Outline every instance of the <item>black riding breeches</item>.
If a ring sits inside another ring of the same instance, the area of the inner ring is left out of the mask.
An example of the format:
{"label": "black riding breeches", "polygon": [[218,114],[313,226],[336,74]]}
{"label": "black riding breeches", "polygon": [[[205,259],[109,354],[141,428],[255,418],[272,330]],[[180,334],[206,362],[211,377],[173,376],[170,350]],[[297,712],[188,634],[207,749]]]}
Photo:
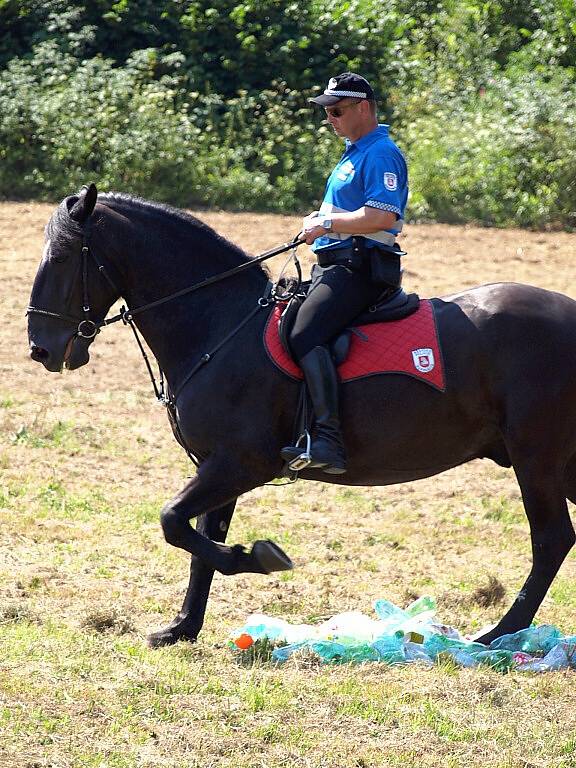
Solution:
{"label": "black riding breeches", "polygon": [[312,283],[307,296],[297,314],[289,339],[290,347],[295,358],[299,360],[315,347],[326,344],[337,335],[358,315],[377,300],[383,289],[383,285],[377,285],[372,282],[368,270],[352,270],[342,265],[332,265],[325,267],[314,265],[312,272]]}

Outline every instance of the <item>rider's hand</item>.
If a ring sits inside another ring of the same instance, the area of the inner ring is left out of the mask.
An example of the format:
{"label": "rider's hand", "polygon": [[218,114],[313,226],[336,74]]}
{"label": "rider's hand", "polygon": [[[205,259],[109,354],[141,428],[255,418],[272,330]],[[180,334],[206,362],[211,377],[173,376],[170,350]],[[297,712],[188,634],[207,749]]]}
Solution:
{"label": "rider's hand", "polygon": [[303,234],[305,239],[306,244],[310,245],[314,243],[317,238],[322,236],[328,232],[328,230],[321,226],[315,226],[311,229],[307,229]]}
{"label": "rider's hand", "polygon": [[302,225],[302,229],[303,231],[310,227],[309,221],[316,219],[320,216],[320,212],[318,211],[313,211],[305,217],[303,219]]}
{"label": "rider's hand", "polygon": [[328,230],[319,223],[320,219],[316,211],[303,218],[302,231],[300,234],[300,238],[305,240],[308,245],[310,245],[319,237],[325,234]]}

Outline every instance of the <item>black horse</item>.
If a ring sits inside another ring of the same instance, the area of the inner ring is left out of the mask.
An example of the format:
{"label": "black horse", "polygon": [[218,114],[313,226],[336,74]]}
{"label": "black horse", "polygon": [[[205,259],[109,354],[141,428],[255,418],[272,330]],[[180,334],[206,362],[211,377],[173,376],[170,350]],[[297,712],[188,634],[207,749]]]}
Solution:
{"label": "black horse", "polygon": [[[201,222],[184,212],[116,193],[99,196],[93,184],[60,203],[47,226],[45,250],[32,291],[29,319],[30,356],[52,372],[87,364],[90,345],[110,306],[122,295],[131,309],[151,305],[134,318],[164,372],[175,399],[179,439],[200,459],[198,473],[162,511],[161,522],[166,541],[192,554],[189,584],[182,608],[170,625],[149,637],[154,646],[195,639],[201,630],[213,573],[269,572],[290,567],[290,560],[270,542],[257,542],[251,550],[223,545],[238,496],[277,477],[281,471],[280,449],[292,439],[300,386],[272,366],[261,341],[269,310],[258,303],[269,285],[269,276],[257,263],[239,274],[161,304],[157,300],[253,260]],[[576,502],[576,302],[560,294],[518,284],[494,284],[433,301],[447,373],[447,388],[444,393],[402,375],[374,376],[343,385],[341,403],[343,429],[350,460],[346,476],[328,475],[318,470],[303,470],[302,478],[349,485],[386,485],[428,477],[476,458],[486,457],[515,471],[530,525],[533,562],[528,578],[508,612],[482,642],[528,627],[575,538],[565,499]],[[202,357],[236,332],[207,363]],[[198,517],[196,530],[189,523]]]}

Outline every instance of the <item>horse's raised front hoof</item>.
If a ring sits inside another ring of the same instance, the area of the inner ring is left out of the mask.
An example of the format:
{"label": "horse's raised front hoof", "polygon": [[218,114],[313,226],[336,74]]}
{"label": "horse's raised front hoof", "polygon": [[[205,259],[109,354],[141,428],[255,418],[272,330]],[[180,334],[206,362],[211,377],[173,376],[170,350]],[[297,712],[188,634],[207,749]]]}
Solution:
{"label": "horse's raised front hoof", "polygon": [[254,559],[264,573],[268,574],[276,571],[293,570],[293,563],[283,550],[270,540],[258,540],[253,545],[249,556]]}
{"label": "horse's raised front hoof", "polygon": [[197,640],[196,636],[189,634],[180,626],[174,626],[170,625],[166,627],[150,634],[147,638],[147,645],[154,649],[173,645],[179,641],[187,641],[193,643]]}

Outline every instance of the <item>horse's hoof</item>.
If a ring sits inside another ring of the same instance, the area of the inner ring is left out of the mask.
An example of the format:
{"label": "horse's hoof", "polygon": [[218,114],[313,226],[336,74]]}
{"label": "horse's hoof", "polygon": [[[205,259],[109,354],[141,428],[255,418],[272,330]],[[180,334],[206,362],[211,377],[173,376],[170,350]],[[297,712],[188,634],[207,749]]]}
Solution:
{"label": "horse's hoof", "polygon": [[154,649],[173,645],[180,641],[196,642],[196,638],[188,636],[182,632],[179,632],[169,628],[166,628],[150,634],[147,638],[147,646]]}
{"label": "horse's hoof", "polygon": [[491,642],[505,633],[506,632],[497,632],[497,625],[494,624],[488,627],[484,627],[479,631],[469,637],[471,641],[482,644],[489,646]]}
{"label": "horse's hoof", "polygon": [[289,570],[293,569],[293,564],[290,558],[276,544],[269,540],[259,540],[254,543],[250,555],[259,565],[264,573],[268,574],[277,571]]}

